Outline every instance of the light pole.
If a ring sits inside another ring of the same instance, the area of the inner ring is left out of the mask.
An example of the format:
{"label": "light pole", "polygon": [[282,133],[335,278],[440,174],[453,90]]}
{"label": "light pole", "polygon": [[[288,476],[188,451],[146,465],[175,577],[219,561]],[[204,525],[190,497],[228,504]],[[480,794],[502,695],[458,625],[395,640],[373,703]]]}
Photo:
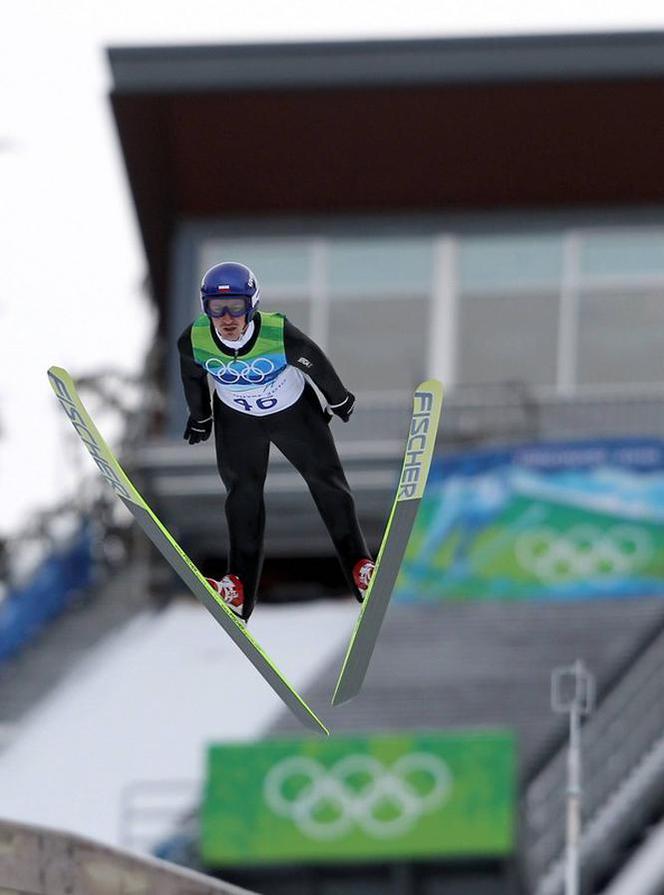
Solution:
{"label": "light pole", "polygon": [[595,694],[594,678],[581,661],[577,659],[573,666],[554,669],[551,681],[551,705],[554,712],[569,714],[569,743],[567,760],[566,841],[565,882],[565,895],[579,895],[580,867],[582,773],[580,732],[581,718],[592,711]]}

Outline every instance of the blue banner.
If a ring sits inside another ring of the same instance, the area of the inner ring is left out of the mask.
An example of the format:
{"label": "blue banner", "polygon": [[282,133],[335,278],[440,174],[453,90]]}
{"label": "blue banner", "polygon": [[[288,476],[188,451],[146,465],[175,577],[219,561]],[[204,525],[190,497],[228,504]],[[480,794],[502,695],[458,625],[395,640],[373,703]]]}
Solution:
{"label": "blue banner", "polygon": [[0,662],[16,654],[32,640],[50,621],[62,613],[80,593],[92,585],[94,568],[93,557],[93,538],[90,526],[86,523],[68,548],[50,555],[38,568],[26,585],[11,590],[0,604]]}
{"label": "blue banner", "polygon": [[523,599],[536,598],[574,599],[596,597],[664,594],[664,441],[651,439],[565,442],[522,445],[498,451],[479,451],[435,460],[395,592],[396,601],[483,598]]}

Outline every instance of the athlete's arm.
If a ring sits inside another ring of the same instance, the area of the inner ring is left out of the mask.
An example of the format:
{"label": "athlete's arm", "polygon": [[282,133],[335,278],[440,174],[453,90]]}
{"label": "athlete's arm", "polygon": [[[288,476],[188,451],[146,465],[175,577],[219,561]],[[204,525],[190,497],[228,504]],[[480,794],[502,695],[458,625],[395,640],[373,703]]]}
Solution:
{"label": "athlete's arm", "polygon": [[285,319],[284,324],[284,346],[288,364],[297,368],[307,375],[320,390],[330,406],[339,406],[345,402],[349,394],[333,367],[330,361],[316,343]]}
{"label": "athlete's arm", "polygon": [[207,373],[194,359],[190,333],[192,328],[190,324],[179,338],[177,342],[180,359],[180,371],[186,399],[191,418],[197,421],[208,420],[212,415],[210,394]]}

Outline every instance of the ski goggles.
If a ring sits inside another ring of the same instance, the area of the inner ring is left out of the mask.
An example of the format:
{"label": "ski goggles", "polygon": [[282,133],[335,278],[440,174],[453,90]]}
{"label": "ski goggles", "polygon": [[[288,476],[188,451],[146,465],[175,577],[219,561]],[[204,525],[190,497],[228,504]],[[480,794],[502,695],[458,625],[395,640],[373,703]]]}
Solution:
{"label": "ski goggles", "polygon": [[242,317],[248,313],[248,303],[246,298],[242,297],[230,297],[210,297],[204,299],[204,306],[205,312],[209,317],[216,318],[220,318],[227,312],[231,317],[236,318]]}

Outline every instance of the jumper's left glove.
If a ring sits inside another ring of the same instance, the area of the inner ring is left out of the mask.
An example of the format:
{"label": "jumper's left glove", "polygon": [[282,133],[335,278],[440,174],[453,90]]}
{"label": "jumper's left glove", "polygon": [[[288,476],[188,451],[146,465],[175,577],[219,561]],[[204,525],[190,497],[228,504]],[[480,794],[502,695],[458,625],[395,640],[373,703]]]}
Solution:
{"label": "jumper's left glove", "polygon": [[189,416],[185,431],[182,437],[192,445],[207,440],[210,436],[213,424],[212,417],[202,421],[198,421]]}
{"label": "jumper's left glove", "polygon": [[354,409],[355,401],[355,397],[352,393],[348,392],[344,401],[336,405],[329,405],[329,409],[336,415],[340,417],[344,422],[348,422]]}

